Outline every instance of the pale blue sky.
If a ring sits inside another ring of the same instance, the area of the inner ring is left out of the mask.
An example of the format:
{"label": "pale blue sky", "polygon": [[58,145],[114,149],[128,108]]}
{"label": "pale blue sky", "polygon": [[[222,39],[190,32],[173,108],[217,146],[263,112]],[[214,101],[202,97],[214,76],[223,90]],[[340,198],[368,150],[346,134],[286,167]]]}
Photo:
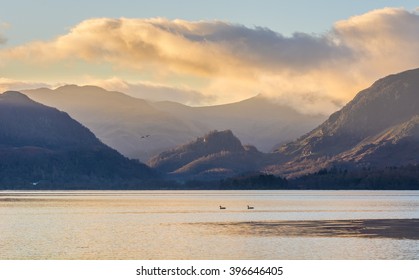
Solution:
{"label": "pale blue sky", "polygon": [[240,0],[214,0],[210,1],[184,0],[171,1],[157,0],[120,0],[116,1],[100,0],[77,0],[69,1],[47,0],[0,0],[0,31],[7,39],[7,45],[11,46],[35,40],[48,40],[65,33],[73,26],[83,20],[95,17],[106,17],[117,18],[121,17],[136,18],[164,17],[169,19],[202,20],[210,20],[217,19],[245,25],[249,27],[257,26],[266,27],[284,35],[289,35],[296,31],[310,33],[323,33],[330,29],[334,22],[373,10],[385,7],[403,7],[408,10],[413,10],[419,5],[417,1],[408,0],[400,1],[373,1],[299,0],[284,1],[280,0],[262,0],[258,1]]}

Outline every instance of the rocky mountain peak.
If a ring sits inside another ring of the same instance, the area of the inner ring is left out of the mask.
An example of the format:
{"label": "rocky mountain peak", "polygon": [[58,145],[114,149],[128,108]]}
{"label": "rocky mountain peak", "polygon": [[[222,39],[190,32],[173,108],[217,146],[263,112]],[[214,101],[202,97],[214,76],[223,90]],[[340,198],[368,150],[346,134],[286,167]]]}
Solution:
{"label": "rocky mountain peak", "polygon": [[212,131],[203,137],[197,139],[197,143],[201,143],[207,149],[212,151],[216,151],[221,150],[233,152],[239,152],[244,151],[242,144],[238,138],[234,136],[231,130],[220,131]]}

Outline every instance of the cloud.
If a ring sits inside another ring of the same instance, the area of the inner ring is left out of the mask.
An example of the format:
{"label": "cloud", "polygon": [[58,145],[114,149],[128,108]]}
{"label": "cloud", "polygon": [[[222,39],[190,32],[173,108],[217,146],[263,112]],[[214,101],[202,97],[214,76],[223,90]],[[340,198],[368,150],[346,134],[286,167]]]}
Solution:
{"label": "cloud", "polygon": [[[290,104],[300,111],[331,113],[348,101],[360,90],[371,84],[374,80],[391,73],[418,67],[419,63],[419,15],[399,8],[385,8],[337,22],[329,31],[322,34],[297,33],[287,37],[266,28],[257,27],[251,28],[242,25],[219,21],[202,21],[168,20],[163,18],[141,19],[118,19],[100,18],[86,20],[77,25],[66,34],[49,41],[32,42],[21,46],[0,50],[0,59],[5,67],[17,63],[39,72],[39,65],[62,67],[62,73],[71,73],[74,78],[77,71],[82,72],[88,67],[77,68],[78,62],[88,65],[89,75],[94,76],[95,69],[100,73],[105,66],[112,68],[106,77],[95,77],[107,89],[121,89],[143,98],[164,98],[190,103],[221,103],[235,101],[261,93],[283,103]],[[140,77],[135,81],[134,76]],[[78,75],[84,76],[85,72]]]}
{"label": "cloud", "polygon": [[130,83],[119,78],[114,77],[109,79],[104,80],[92,79],[88,79],[87,84],[99,86],[111,91],[116,91],[123,92],[134,97],[155,101],[173,101],[183,103],[181,104],[194,105],[207,104],[213,102],[212,98],[192,89],[185,88],[167,87],[169,86],[147,83]]}
{"label": "cloud", "polygon": [[360,74],[368,76],[375,76],[385,74],[388,68],[392,71],[397,71],[419,66],[419,53],[416,51],[419,46],[419,15],[415,13],[411,13],[401,8],[384,8],[386,9],[376,10],[360,16],[356,16],[336,23],[333,30],[333,36],[338,39],[340,43],[349,47],[358,59],[354,64],[359,70]]}
{"label": "cloud", "polygon": [[[268,29],[257,27],[253,29],[220,21],[200,22],[189,22],[181,20],[170,21],[166,19],[157,18],[151,19],[111,19],[104,18],[87,20],[74,27],[69,34],[62,36],[51,42],[36,42],[13,49],[8,53],[12,57],[30,59],[55,60],[75,57],[87,61],[106,61],[122,66],[137,69],[165,66],[165,70],[201,76],[226,75],[242,74],[255,69],[260,70],[277,71],[284,67],[297,71],[320,66],[326,61],[345,57],[350,58],[350,52],[344,45],[337,45],[327,36],[314,36],[297,32],[291,37],[285,37]],[[32,56],[39,53],[42,56]]]}
{"label": "cloud", "polygon": [[47,84],[43,83],[32,82],[18,81],[10,79],[0,77],[0,93],[11,90],[14,91],[18,91],[27,89],[31,89],[44,87],[51,88],[51,86]]}

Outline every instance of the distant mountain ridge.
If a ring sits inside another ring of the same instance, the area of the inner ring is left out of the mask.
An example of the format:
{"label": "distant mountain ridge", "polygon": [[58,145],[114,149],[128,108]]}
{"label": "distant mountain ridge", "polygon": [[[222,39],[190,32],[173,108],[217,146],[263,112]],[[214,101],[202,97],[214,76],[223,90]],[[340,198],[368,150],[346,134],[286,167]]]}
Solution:
{"label": "distant mountain ridge", "polygon": [[26,96],[19,92],[8,91],[0,95],[0,155],[1,159],[0,166],[0,188],[6,188],[22,187],[27,188],[65,188],[69,186],[83,187],[88,185],[96,188],[113,186],[118,185],[122,186],[127,183],[140,183],[155,177],[156,173],[144,164],[125,158],[116,151],[108,147],[101,142],[85,127],[70,118],[68,114],[33,101]]}
{"label": "distant mountain ridge", "polygon": [[[146,160],[151,156],[163,150],[174,146],[179,142],[184,142],[188,141],[192,132],[190,128],[181,121],[166,113],[156,109],[145,100],[134,98],[119,92],[109,91],[93,86],[85,86],[67,85],[53,90],[44,88],[33,90],[22,91],[33,99],[43,104],[57,108],[68,113],[75,119],[87,127],[103,142],[128,157]],[[151,135],[147,138],[141,138],[146,135]]]}
{"label": "distant mountain ridge", "polygon": [[326,115],[315,115],[303,114],[288,106],[282,105],[271,100],[262,95],[258,95],[238,102],[228,104],[198,107],[193,107],[187,106],[173,102],[158,102],[152,103],[155,107],[171,114],[189,123],[194,123],[194,125],[201,128],[201,135],[211,130],[231,130],[245,145],[253,145],[263,152],[269,152],[273,151],[274,147],[295,139],[304,133],[319,124],[326,119]]}
{"label": "distant mountain ridge", "polygon": [[282,162],[274,166],[270,166],[267,170],[279,174],[285,174],[293,176],[297,176],[335,165],[339,165],[347,167],[370,167],[399,166],[409,164],[419,164],[418,122],[419,108],[419,69],[414,69],[380,79],[370,87],[358,93],[355,98],[340,110],[333,114],[321,125],[297,140],[284,145],[276,151]]}
{"label": "distant mountain ridge", "polygon": [[[49,106],[55,107],[68,113],[74,118],[90,129],[102,141],[130,158],[136,158],[146,161],[156,154],[193,140],[212,130],[231,130],[246,144],[252,144],[265,151],[271,151],[274,146],[294,139],[306,131],[313,128],[326,118],[325,116],[314,116],[301,114],[288,107],[273,103],[265,98],[259,96],[235,103],[223,105],[202,107],[192,107],[173,102],[150,102],[146,100],[131,97],[120,92],[108,91],[98,87],[69,85],[52,90],[43,88],[34,90],[22,91],[33,99]],[[143,138],[146,134],[150,137]]]}

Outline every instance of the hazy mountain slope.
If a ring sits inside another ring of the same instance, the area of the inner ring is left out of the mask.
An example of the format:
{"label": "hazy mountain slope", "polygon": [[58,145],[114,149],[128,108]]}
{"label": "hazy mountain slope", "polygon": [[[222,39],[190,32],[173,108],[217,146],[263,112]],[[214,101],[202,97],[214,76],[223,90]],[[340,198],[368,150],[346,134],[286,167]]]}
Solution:
{"label": "hazy mountain slope", "polygon": [[107,91],[99,87],[87,86],[81,87],[72,85],[58,88],[54,90],[46,89],[28,90],[23,92],[33,99],[46,105],[55,107],[67,112],[74,118],[88,127],[102,141],[130,158],[138,158],[145,161],[152,155],[190,140],[199,135],[185,123],[169,114],[156,109],[145,100],[134,98],[118,92]]}
{"label": "hazy mountain slope", "polygon": [[179,146],[174,149],[164,152],[152,158],[149,162],[150,166],[171,175],[179,178],[198,179],[214,179],[224,177],[233,176],[245,172],[257,170],[262,166],[267,163],[270,157],[258,151],[255,147],[249,146],[243,146],[238,138],[234,136],[230,129],[225,131],[213,131],[187,144]]}
{"label": "hazy mountain slope", "polygon": [[320,115],[305,115],[300,113],[289,107],[277,104],[260,95],[249,99],[234,103],[222,105],[201,107],[191,107],[172,102],[157,102],[153,104],[157,108],[167,112],[179,118],[200,129],[201,132],[212,130],[231,130],[243,143],[253,145],[264,152],[268,152],[272,151],[273,147],[279,143],[285,143],[295,139],[307,131],[312,129],[326,119],[326,116]]}
{"label": "hazy mountain slope", "polygon": [[[151,179],[155,174],[146,166],[136,161],[129,160],[101,142],[85,127],[70,118],[68,114],[32,101],[26,96],[18,92],[7,92],[0,95],[0,183],[1,187],[26,186],[33,187],[32,182],[39,182],[38,187],[51,187],[55,183],[65,185],[71,184],[75,185],[94,184],[107,186],[112,183],[120,183],[126,181],[135,181],[139,182],[144,179]],[[60,188],[60,185],[54,187]]]}
{"label": "hazy mountain slope", "polygon": [[328,120],[314,130],[295,141],[282,146],[277,150],[278,158],[288,163],[269,167],[268,170],[278,173],[295,176],[311,172],[327,166],[340,164],[352,166],[381,166],[402,165],[408,163],[418,163],[417,118],[419,114],[419,68],[386,77],[375,82],[371,87],[360,92],[355,98],[339,111],[331,115]]}
{"label": "hazy mountain slope", "polygon": [[301,114],[290,108],[276,104],[260,96],[232,104],[204,107],[191,107],[173,102],[157,102],[153,103],[128,96],[122,93],[107,91],[97,87],[89,86],[79,87],[74,85],[61,87],[54,90],[46,89],[28,90],[23,92],[33,99],[44,104],[55,107],[67,112],[74,118],[85,125],[97,135],[102,141],[130,158],[138,158],[144,161],[161,152],[190,141],[212,130],[223,130],[230,129],[246,144],[251,144],[265,151],[271,151],[274,145],[294,139],[306,131],[310,130],[324,120],[325,116],[309,116]]}

